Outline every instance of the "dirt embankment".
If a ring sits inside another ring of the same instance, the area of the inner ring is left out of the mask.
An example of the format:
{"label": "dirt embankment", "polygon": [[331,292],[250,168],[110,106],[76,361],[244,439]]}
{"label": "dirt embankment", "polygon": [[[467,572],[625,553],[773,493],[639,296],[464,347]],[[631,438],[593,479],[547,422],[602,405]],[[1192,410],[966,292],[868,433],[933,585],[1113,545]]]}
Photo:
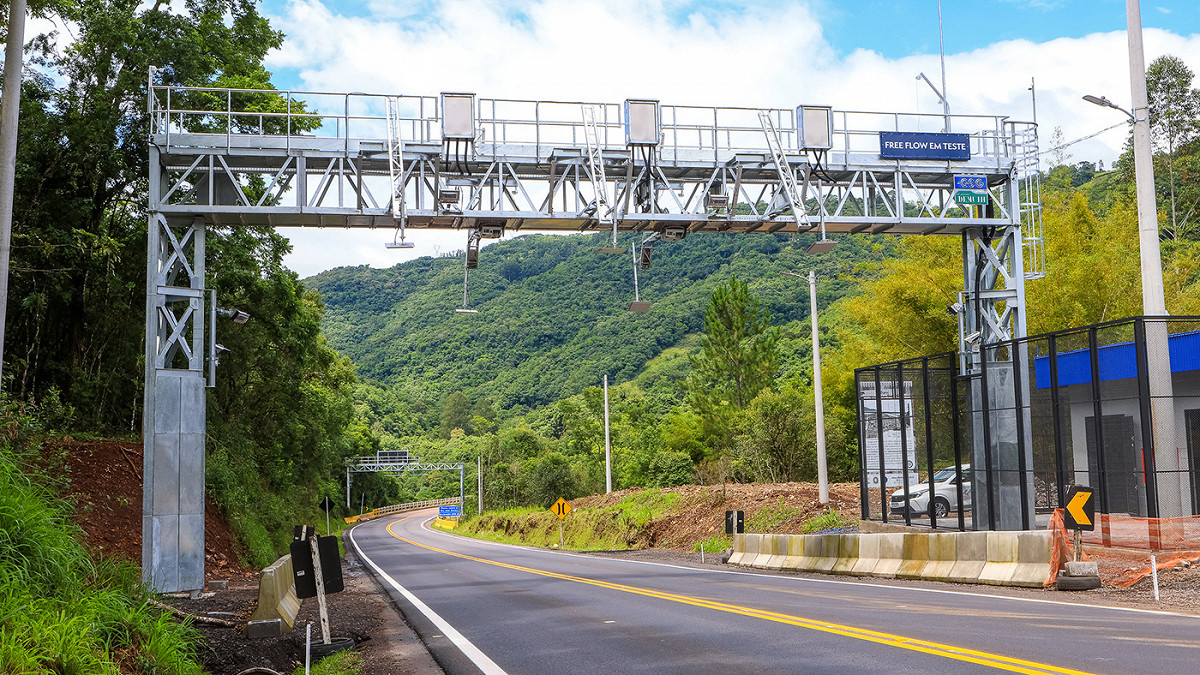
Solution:
{"label": "dirt embankment", "polygon": [[[52,443],[48,451],[62,453],[68,481],[67,496],[76,506],[76,522],[83,528],[88,545],[95,551],[107,557],[128,560],[140,564],[142,543],[143,467],[143,449],[140,443],[116,441],[78,441],[68,437]],[[206,497],[205,514],[205,578],[230,580],[254,577],[257,571],[242,564],[243,551],[220,510],[210,497]]]}
{"label": "dirt embankment", "polygon": [[[250,640],[241,629],[257,605],[259,571],[241,563],[242,549],[219,508],[208,497],[205,516],[205,579],[229,581],[227,589],[202,594],[200,598],[164,598],[170,605],[195,616],[235,622],[236,628],[201,621],[193,624],[205,641],[196,654],[207,672],[217,675],[232,675],[252,666],[271,668],[279,672],[289,672],[303,663],[305,624],[317,621],[316,600],[304,600],[295,631],[273,638]],[[99,554],[140,564],[142,539],[142,446],[137,443],[113,441],[80,442],[68,437],[50,444],[45,455],[62,454],[67,488],[65,496],[75,504],[75,521],[83,528],[86,545]],[[334,636],[354,637],[363,661],[362,675],[434,675],[441,672],[418,639],[403,622],[397,622],[394,607],[384,591],[350,555],[343,565],[346,591],[329,597],[329,614]],[[316,639],[320,639],[319,624],[313,628]]]}
{"label": "dirt embankment", "polygon": [[[723,485],[703,486],[690,485],[662,489],[663,494],[679,496],[667,515],[651,518],[640,531],[635,547],[682,551],[692,551],[697,542],[709,540],[724,533],[726,510],[742,510],[748,523],[757,518],[770,522],[770,532],[778,534],[799,534],[806,522],[833,509],[842,516],[855,522],[859,516],[859,486],[854,483],[831,484],[829,488],[830,502],[828,507],[820,504],[817,485],[808,483],[747,484],[728,483]],[[642,491],[635,488],[581,498],[570,502],[574,508],[614,508],[628,497]]]}

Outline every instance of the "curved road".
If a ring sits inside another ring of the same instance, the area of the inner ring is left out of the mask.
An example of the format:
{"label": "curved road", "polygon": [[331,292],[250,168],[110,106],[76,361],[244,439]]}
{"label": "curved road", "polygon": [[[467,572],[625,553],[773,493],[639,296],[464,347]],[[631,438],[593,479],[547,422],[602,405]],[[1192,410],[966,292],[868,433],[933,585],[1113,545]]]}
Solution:
{"label": "curved road", "polygon": [[589,673],[914,673],[1176,673],[1195,672],[1200,662],[1200,617],[993,596],[982,592],[964,592],[725,570],[708,570],[496,544],[431,530],[431,511],[361,523],[349,535],[360,557],[390,591],[447,673],[544,673],[550,675]]}

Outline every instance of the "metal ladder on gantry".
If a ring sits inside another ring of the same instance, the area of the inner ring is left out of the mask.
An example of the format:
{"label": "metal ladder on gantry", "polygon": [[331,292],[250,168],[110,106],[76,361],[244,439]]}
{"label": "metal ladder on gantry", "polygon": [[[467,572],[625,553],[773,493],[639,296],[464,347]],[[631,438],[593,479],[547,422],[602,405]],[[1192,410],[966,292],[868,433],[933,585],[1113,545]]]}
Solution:
{"label": "metal ladder on gantry", "polygon": [[[414,96],[186,88],[158,83],[152,69],[149,80],[149,163],[145,403],[146,503],[143,548],[144,578],[157,591],[193,590],[203,586],[203,473],[206,387],[215,381],[214,299],[205,291],[204,233],[214,227],[374,228],[398,233],[393,246],[408,246],[406,236],[425,229],[460,230],[469,244],[466,272],[479,260],[479,239],[526,231],[634,233],[658,246],[697,232],[861,234],[956,236],[963,241],[964,279],[959,332],[964,374],[980,369],[969,343],[991,345],[1026,335],[1024,281],[1041,273],[1035,126],[998,116],[955,116],[953,126],[969,138],[969,160],[885,159],[880,154],[880,133],[943,128],[943,115],[838,111],[819,106],[773,109],[671,105],[650,100],[589,103],[491,99],[468,93]],[[992,208],[956,208],[955,175],[983,175]],[[277,98],[274,106],[255,105],[263,95]],[[254,179],[260,190],[242,189]]]}

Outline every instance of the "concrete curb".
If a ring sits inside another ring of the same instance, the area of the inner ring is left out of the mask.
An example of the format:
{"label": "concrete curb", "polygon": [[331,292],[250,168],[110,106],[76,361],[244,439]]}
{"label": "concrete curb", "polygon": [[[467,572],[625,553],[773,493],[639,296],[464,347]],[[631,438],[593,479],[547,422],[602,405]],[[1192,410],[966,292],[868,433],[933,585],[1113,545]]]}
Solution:
{"label": "concrete curb", "polygon": [[290,555],[285,555],[263,570],[260,580],[259,596],[257,606],[250,620],[257,621],[281,620],[283,632],[290,632],[294,627],[295,620],[300,608],[300,602],[295,591],[292,561]]}
{"label": "concrete curb", "polygon": [[781,569],[850,575],[1033,587],[1043,587],[1055,572],[1051,568],[1052,533],[1048,530],[1032,531],[826,534],[808,535],[777,535],[747,534],[734,536],[734,550],[728,564],[767,569]]}

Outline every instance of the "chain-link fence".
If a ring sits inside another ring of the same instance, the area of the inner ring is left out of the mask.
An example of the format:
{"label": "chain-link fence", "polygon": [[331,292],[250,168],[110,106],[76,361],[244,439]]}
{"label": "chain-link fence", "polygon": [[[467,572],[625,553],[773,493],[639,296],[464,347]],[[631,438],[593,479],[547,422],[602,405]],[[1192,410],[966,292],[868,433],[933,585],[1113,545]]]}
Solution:
{"label": "chain-link fence", "polygon": [[1091,539],[1169,549],[1170,533],[1200,530],[1200,317],[1138,317],[984,346],[968,360],[949,353],[863,368],[856,371],[863,519],[963,530],[1043,529],[1073,484],[1093,487],[1100,523]]}

